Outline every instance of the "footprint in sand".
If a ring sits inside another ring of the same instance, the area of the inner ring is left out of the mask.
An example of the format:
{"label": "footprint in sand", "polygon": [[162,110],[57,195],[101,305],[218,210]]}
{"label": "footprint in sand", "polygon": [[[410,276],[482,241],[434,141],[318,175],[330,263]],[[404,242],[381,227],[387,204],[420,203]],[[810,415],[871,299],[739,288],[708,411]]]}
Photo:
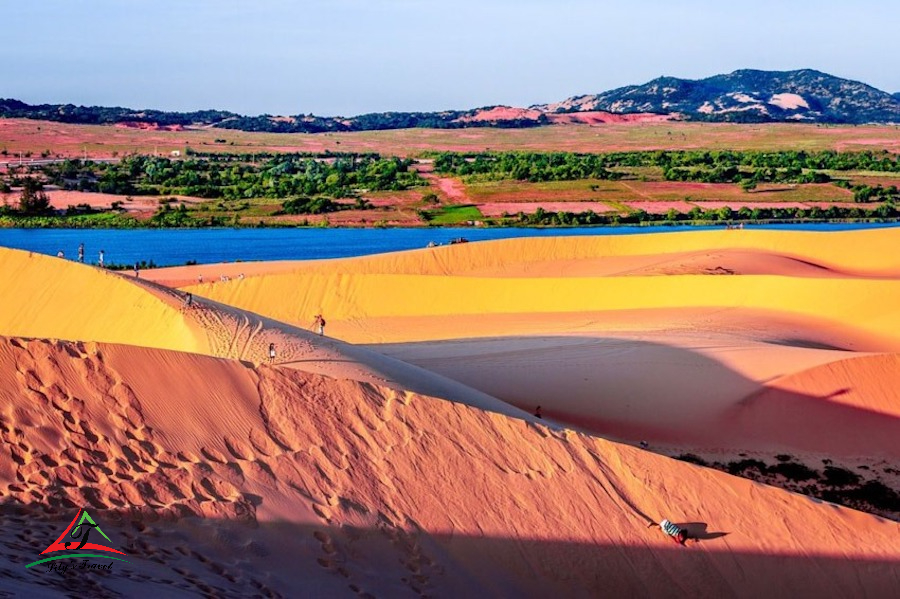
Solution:
{"label": "footprint in sand", "polygon": [[322,549],[325,554],[331,556],[337,554],[332,538],[326,533],[319,531],[314,532],[314,536],[321,544]]}
{"label": "footprint in sand", "polygon": [[312,506],[313,511],[321,518],[328,523],[332,522],[331,521],[331,512],[324,506],[319,505],[314,503]]}

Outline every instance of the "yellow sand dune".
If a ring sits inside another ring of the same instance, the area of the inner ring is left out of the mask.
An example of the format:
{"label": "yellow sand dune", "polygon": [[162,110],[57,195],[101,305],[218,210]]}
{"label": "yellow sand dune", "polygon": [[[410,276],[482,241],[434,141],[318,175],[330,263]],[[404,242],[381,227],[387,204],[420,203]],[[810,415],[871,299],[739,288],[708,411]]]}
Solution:
{"label": "yellow sand dune", "polygon": [[470,275],[474,273],[508,276],[511,272],[519,276],[527,266],[536,274],[552,274],[561,265],[594,261],[602,270],[604,261],[630,259],[658,261],[718,251],[728,251],[787,257],[837,271],[860,275],[885,276],[900,276],[900,260],[895,251],[900,234],[900,227],[840,232],[815,232],[764,230],[718,231],[686,231],[646,234],[518,238],[456,245],[346,259],[306,261],[249,262],[179,267],[155,270],[148,276],[171,280],[176,279],[195,283],[199,274],[204,274],[204,282],[213,282],[221,273],[234,277],[243,272],[247,276],[293,272],[338,272],[364,274]]}
{"label": "yellow sand dune", "polygon": [[0,335],[104,341],[187,351],[203,351],[203,342],[194,333],[180,312],[161,298],[129,283],[115,273],[38,254],[0,248]]}
{"label": "yellow sand dune", "polygon": [[200,298],[188,307],[182,294],[151,282],[47,256],[0,248],[0,329],[0,335],[116,343],[191,352],[261,363],[269,362],[269,344],[275,344],[277,363],[298,369],[343,378],[394,386],[520,416],[523,412],[473,389],[399,361],[334,339],[323,338],[304,330]]}
{"label": "yellow sand dune", "polygon": [[[300,326],[309,326],[312,315],[320,312],[326,316],[334,335],[352,342],[387,342],[484,336],[476,327],[467,326],[467,317],[483,315],[529,314],[542,315],[622,311],[698,308],[711,312],[724,309],[748,309],[811,317],[854,328],[877,344],[900,347],[900,305],[889,298],[900,297],[900,279],[836,278],[799,278],[777,275],[735,276],[682,275],[678,276],[568,277],[521,278],[376,274],[327,273],[323,268],[319,273],[279,274],[223,283],[193,286],[187,289],[219,301]],[[424,317],[435,319],[426,337],[416,328],[383,326],[377,331],[367,332],[366,322],[375,319]]]}
{"label": "yellow sand dune", "polygon": [[[639,235],[517,239],[459,245],[360,258],[296,263],[278,263],[270,274],[266,264],[209,265],[157,271],[151,275],[161,280],[186,280],[186,268],[214,272],[217,267],[246,274],[245,279],[190,285],[187,289],[210,298],[304,327],[309,326],[314,313],[324,313],[335,336],[354,342],[388,342],[483,336],[498,333],[469,320],[479,315],[529,314],[537,318],[628,310],[719,309],[750,309],[819,319],[844,328],[851,326],[875,348],[898,347],[900,308],[887,300],[900,290],[900,257],[893,248],[900,242],[900,228],[849,232],[711,231]],[[394,326],[392,319],[427,317],[430,321],[425,331],[417,326]],[[505,323],[507,335],[534,329],[526,325],[520,330]],[[755,276],[708,276],[731,273]]]}
{"label": "yellow sand dune", "polygon": [[[762,424],[731,429],[734,407],[775,380],[867,352],[900,352],[900,256],[892,249],[900,240],[900,228],[839,233],[768,231],[724,231],[642,235],[522,239],[470,244],[370,257],[299,264],[292,272],[284,262],[270,275],[263,264],[243,279],[197,285],[189,288],[221,301],[305,327],[319,311],[327,317],[329,333],[445,375],[531,412],[540,404],[547,415],[576,426],[625,439],[734,450],[771,449],[777,445]],[[869,402],[888,415],[891,397],[874,386]],[[836,453],[860,455],[864,446],[832,446]],[[833,372],[822,367],[817,385],[829,387]],[[827,437],[839,434],[840,418],[829,418]],[[812,390],[793,395],[811,401],[821,396]],[[822,447],[797,437],[795,448]]]}
{"label": "yellow sand dune", "polygon": [[[282,368],[133,346],[0,338],[0,450],[11,458],[0,463],[2,563],[9,583],[22,594],[65,589],[65,576],[29,576],[22,567],[53,541],[79,507],[86,507],[131,562],[92,580],[92,592],[167,595],[179,592],[223,596],[337,596],[351,591],[376,595],[501,596],[890,596],[900,585],[900,524],[617,444],[411,393]],[[699,541],[684,549],[646,525],[664,516],[686,527]]]}

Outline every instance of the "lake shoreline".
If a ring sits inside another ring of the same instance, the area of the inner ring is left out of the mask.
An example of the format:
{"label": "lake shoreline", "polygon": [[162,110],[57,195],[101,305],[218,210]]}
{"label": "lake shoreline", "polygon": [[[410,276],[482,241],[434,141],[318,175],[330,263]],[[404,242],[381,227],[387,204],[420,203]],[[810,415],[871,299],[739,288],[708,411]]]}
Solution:
{"label": "lake shoreline", "polygon": [[189,229],[164,228],[120,229],[14,228],[0,229],[0,245],[57,257],[60,251],[66,259],[76,259],[80,245],[84,245],[84,262],[96,265],[103,249],[105,265],[179,266],[188,263],[204,264],[242,261],[311,260],[350,257],[427,248],[431,245],[443,246],[462,239],[473,242],[525,237],[624,236],[658,233],[678,234],[699,231],[718,231],[739,236],[742,232],[764,229],[816,231],[824,232],[898,227],[897,222],[859,223],[806,223],[747,224],[742,230],[727,231],[726,224],[702,225],[662,224],[617,226],[569,227],[438,227],[342,228],[292,227],[288,228],[228,227]]}

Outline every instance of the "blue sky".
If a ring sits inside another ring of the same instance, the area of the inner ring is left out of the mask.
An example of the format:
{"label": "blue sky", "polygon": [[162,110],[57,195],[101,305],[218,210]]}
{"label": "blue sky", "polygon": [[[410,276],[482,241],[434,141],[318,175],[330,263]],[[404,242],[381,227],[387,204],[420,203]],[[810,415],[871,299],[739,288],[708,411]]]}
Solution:
{"label": "blue sky", "polygon": [[436,2],[421,0],[238,1],[222,0],[33,0],[7,3],[2,9],[5,57],[0,63],[0,97],[12,97],[33,103],[75,103],[180,110],[219,108],[243,113],[351,115],[375,111],[461,109],[497,104],[525,106],[642,82],[661,75],[696,78],[747,68],[782,70],[813,68],[870,84],[890,92],[900,91],[896,31],[900,23],[900,3],[893,0],[822,1],[752,0],[747,2],[634,0],[627,2],[572,0],[464,0]]}

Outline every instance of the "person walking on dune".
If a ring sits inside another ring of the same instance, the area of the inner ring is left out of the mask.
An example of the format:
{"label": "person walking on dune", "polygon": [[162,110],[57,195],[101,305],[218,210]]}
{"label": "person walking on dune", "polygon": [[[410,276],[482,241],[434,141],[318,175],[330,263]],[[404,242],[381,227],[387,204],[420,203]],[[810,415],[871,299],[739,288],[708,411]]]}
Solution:
{"label": "person walking on dune", "polygon": [[270,342],[268,351],[269,353],[269,361],[270,363],[274,363],[276,355],[275,344]]}
{"label": "person walking on dune", "polygon": [[314,315],[314,328],[319,335],[322,336],[324,335],[324,329],[326,322],[324,318],[323,318],[321,314]]}
{"label": "person walking on dune", "polygon": [[83,243],[80,243],[78,247],[78,262],[83,263],[84,261],[84,253],[85,249]]}
{"label": "person walking on dune", "polygon": [[184,306],[187,308],[191,308],[193,302],[193,298],[192,293],[188,292],[187,291],[184,301]]}
{"label": "person walking on dune", "polygon": [[689,538],[687,531],[674,524],[667,519],[664,519],[658,523],[650,522],[647,528],[656,526],[660,528],[662,532],[671,538],[675,542],[683,546],[684,546]]}
{"label": "person walking on dune", "polygon": [[100,268],[104,268],[104,250],[101,249],[99,252],[98,265]]}

